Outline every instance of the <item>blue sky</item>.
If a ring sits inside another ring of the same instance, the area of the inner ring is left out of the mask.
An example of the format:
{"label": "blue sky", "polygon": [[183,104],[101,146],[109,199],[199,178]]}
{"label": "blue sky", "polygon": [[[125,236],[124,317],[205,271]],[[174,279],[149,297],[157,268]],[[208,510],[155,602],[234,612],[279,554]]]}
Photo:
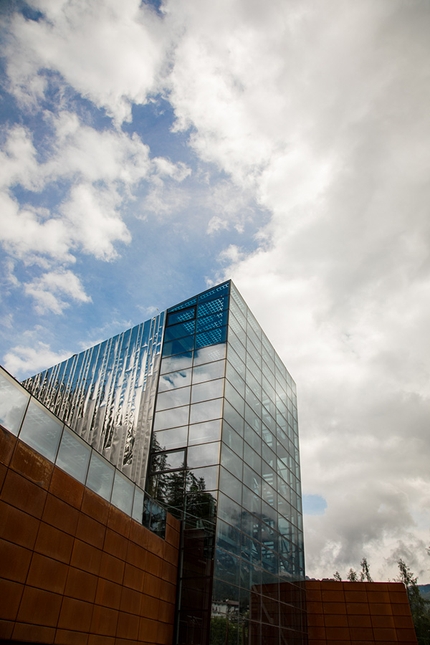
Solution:
{"label": "blue sky", "polygon": [[290,370],[298,385],[303,483],[306,500],[306,546],[308,575],[325,576],[354,567],[367,556],[374,579],[396,576],[395,558],[403,557],[424,583],[428,577],[430,483],[428,470],[430,401],[430,261],[429,250],[430,84],[428,75],[430,7],[418,1],[273,0],[269,5],[261,0],[166,0],[150,3],[133,0],[33,0],[1,3],[0,164],[0,361],[20,379],[141,321],[216,282],[232,277]]}

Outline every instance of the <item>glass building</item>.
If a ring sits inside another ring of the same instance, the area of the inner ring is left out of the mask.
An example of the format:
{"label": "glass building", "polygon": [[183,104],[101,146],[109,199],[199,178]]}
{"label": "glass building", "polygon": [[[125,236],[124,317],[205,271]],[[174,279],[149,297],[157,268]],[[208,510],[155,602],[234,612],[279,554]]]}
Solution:
{"label": "glass building", "polygon": [[[231,280],[168,309],[162,314],[27,380],[24,386],[137,484],[145,487],[149,495],[183,520],[181,565],[178,586],[177,644],[186,645],[277,645],[306,643],[303,538],[296,389],[291,377]],[[144,513],[152,513],[147,504]]]}

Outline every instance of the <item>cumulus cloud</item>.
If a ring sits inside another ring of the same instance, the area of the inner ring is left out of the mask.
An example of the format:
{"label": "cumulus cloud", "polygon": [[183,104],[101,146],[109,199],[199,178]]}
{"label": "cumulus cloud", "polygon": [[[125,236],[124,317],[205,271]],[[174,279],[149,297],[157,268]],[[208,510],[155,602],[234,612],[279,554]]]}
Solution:
{"label": "cumulus cloud", "polygon": [[131,118],[131,103],[145,103],[149,92],[155,91],[165,51],[166,36],[161,19],[151,7],[136,0],[126,0],[119,5],[115,0],[81,2],[62,0],[33,0],[30,5],[41,12],[39,21],[29,20],[16,13],[12,19],[11,31],[13,38],[8,47],[8,71],[12,90],[17,98],[27,104],[42,97],[47,88],[48,72],[55,72],[80,93],[113,116],[118,124]]}
{"label": "cumulus cloud", "polygon": [[[20,126],[11,129],[2,147],[1,234],[5,248],[13,259],[38,264],[45,272],[23,282],[41,311],[61,313],[69,301],[89,302],[79,277],[66,289],[64,277],[79,252],[104,260],[116,259],[121,244],[133,244],[121,210],[133,199],[140,180],[151,186],[135,212],[165,217],[182,211],[191,200],[182,188],[189,175],[189,166],[151,153],[139,138],[127,135],[119,126],[132,115],[132,105],[144,104],[153,93],[162,91],[174,114],[174,131],[188,134],[193,154],[218,180],[203,230],[214,239],[229,232],[243,233],[252,222],[253,252],[233,238],[219,252],[218,278],[232,277],[298,382],[304,492],[327,500],[325,513],[305,517],[308,574],[322,576],[357,565],[365,555],[382,578],[392,577],[396,555],[416,553],[413,566],[424,572],[429,528],[428,424],[430,400],[429,391],[430,189],[428,180],[430,127],[428,70],[430,11],[426,3],[379,0],[345,4],[340,1],[276,0],[268,4],[258,0],[176,0],[163,2],[162,16],[137,0],[77,2],[73,0],[32,0],[31,6],[43,12],[38,21],[12,15],[6,50],[10,90],[23,106],[40,106],[54,78],[59,86],[69,86],[113,118],[115,127],[100,131],[78,118],[67,105],[46,120],[52,132],[50,152],[44,161],[28,130]],[[54,210],[17,197],[16,187],[38,194],[59,183],[66,187]],[[211,179],[199,178],[208,187]]]}
{"label": "cumulus cloud", "polygon": [[70,306],[69,299],[73,300],[77,302],[90,302],[91,298],[86,293],[78,277],[69,270],[59,270],[45,273],[40,277],[24,285],[26,293],[36,301],[36,311],[41,314],[48,313],[61,314],[66,308]]}
{"label": "cumulus cloud", "polygon": [[34,374],[50,365],[54,365],[69,357],[70,352],[55,352],[51,350],[49,345],[38,341],[37,343],[30,346],[20,345],[12,347],[10,351],[5,355],[4,362],[4,366],[11,374],[16,375],[25,372]]}

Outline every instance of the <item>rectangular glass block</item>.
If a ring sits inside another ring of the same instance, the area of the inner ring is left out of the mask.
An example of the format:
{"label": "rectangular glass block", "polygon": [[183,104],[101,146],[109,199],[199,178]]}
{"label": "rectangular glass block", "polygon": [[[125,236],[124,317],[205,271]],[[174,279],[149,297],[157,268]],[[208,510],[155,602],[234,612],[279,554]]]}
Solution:
{"label": "rectangular glass block", "polygon": [[236,527],[229,524],[220,519],[217,521],[217,545],[225,549],[231,553],[234,553],[240,556],[241,552],[242,537],[240,531]]}
{"label": "rectangular glass block", "polygon": [[222,519],[239,528],[241,524],[241,518],[243,511],[242,507],[231,499],[220,492],[218,503],[218,517]]}
{"label": "rectangular glass block", "polygon": [[210,289],[199,295],[198,298],[199,303],[203,302],[224,296],[228,295],[230,291],[230,281],[226,281],[226,282],[216,286],[212,289]]}
{"label": "rectangular glass block", "polygon": [[187,352],[176,356],[168,357],[163,357],[161,364],[160,373],[164,374],[180,370],[184,370],[191,367],[192,363],[193,353],[191,352]]}
{"label": "rectangular glass block", "polygon": [[261,496],[261,477],[254,471],[245,463],[244,466],[244,471],[243,480],[244,484],[252,490],[256,495]]}
{"label": "rectangular glass block", "polygon": [[193,336],[188,336],[178,340],[174,340],[167,342],[163,343],[163,356],[169,356],[191,351],[194,347],[195,340]]}
{"label": "rectangular glass block", "polygon": [[181,311],[185,310],[194,306],[197,302],[197,297],[193,297],[189,299],[178,304],[173,307],[169,308],[167,312],[168,316],[170,316],[172,312]]}
{"label": "rectangular glass block", "polygon": [[20,431],[20,439],[51,461],[55,462],[63,427],[63,424],[50,413],[47,409],[43,407],[33,399],[31,399]]}
{"label": "rectangular glass block", "polygon": [[193,384],[199,383],[224,377],[225,367],[225,360],[209,363],[199,366],[194,366],[192,374],[192,380]]}
{"label": "rectangular glass block", "polygon": [[215,380],[197,384],[192,386],[191,399],[191,403],[196,403],[212,399],[218,398],[223,396],[224,384],[224,380],[223,378]]}
{"label": "rectangular glass block", "polygon": [[259,433],[261,432],[261,418],[252,410],[250,406],[246,404],[245,407],[245,419],[246,421],[251,427],[252,428]]}
{"label": "rectangular glass block", "polygon": [[201,332],[215,328],[227,325],[228,311],[221,311],[223,312],[214,313],[210,315],[198,318],[197,321],[196,331]]}
{"label": "rectangular glass block", "polygon": [[171,410],[160,411],[155,413],[154,428],[155,431],[167,429],[188,424],[189,405]]}
{"label": "rectangular glass block", "polygon": [[135,486],[132,514],[132,518],[137,521],[142,523],[143,512],[144,504],[144,491],[139,488]]}
{"label": "rectangular glass block", "polygon": [[112,494],[111,503],[128,515],[131,515],[133,502],[134,486],[132,482],[117,470],[116,469]]}
{"label": "rectangular glass block", "polygon": [[115,470],[113,466],[93,450],[92,452],[88,474],[86,484],[86,486],[108,501],[110,501]]}
{"label": "rectangular glass block", "polygon": [[246,321],[238,319],[237,317],[230,312],[229,321],[229,329],[230,333],[234,332],[235,336],[241,341],[244,346],[246,345]]}
{"label": "rectangular glass block", "polygon": [[241,498],[242,486],[241,482],[228,471],[221,467],[220,472],[220,485],[219,487],[221,492],[230,497],[239,504],[241,503]]}
{"label": "rectangular glass block", "polygon": [[179,323],[186,321],[194,320],[196,313],[196,307],[192,306],[181,310],[180,311],[168,313],[167,318],[166,327]]}
{"label": "rectangular glass block", "polygon": [[245,379],[246,369],[244,361],[240,358],[236,352],[234,351],[229,342],[228,349],[228,363],[232,366],[242,379]]}
{"label": "rectangular glass block", "polygon": [[187,468],[196,468],[200,466],[206,466],[219,464],[220,458],[220,442],[216,442],[212,443],[208,443],[189,447],[187,453]]}
{"label": "rectangular glass block", "polygon": [[228,295],[223,297],[214,299],[203,302],[199,301],[197,309],[197,315],[199,319],[208,315],[217,313],[227,309],[228,307]]}
{"label": "rectangular glass block", "polygon": [[241,361],[245,363],[246,359],[246,351],[245,347],[237,336],[230,329],[229,338],[229,348],[231,347],[237,354]]}
{"label": "rectangular glass block", "polygon": [[17,437],[30,396],[27,392],[10,378],[2,369],[0,372],[0,424]]}
{"label": "rectangular glass block", "polygon": [[244,457],[245,463],[253,469],[257,474],[261,474],[261,455],[255,451],[245,442],[244,447]]}
{"label": "rectangular glass block", "polygon": [[216,579],[224,581],[238,587],[239,583],[240,561],[238,557],[225,550],[218,547],[216,551],[214,569],[214,576]]}
{"label": "rectangular glass block", "polygon": [[227,327],[225,326],[223,327],[217,328],[196,334],[195,341],[195,345],[197,349],[200,348],[221,343],[225,343],[227,338]]}
{"label": "rectangular glass block", "polygon": [[245,426],[245,432],[244,437],[247,443],[249,443],[256,452],[261,455],[261,436],[256,432],[247,424]]}
{"label": "rectangular glass block", "polygon": [[151,467],[151,472],[160,472],[174,470],[186,467],[185,466],[185,450],[177,450],[166,452],[153,454],[152,458]]}
{"label": "rectangular glass block", "polygon": [[240,311],[246,316],[246,311],[247,313],[248,308],[245,302],[240,294],[234,285],[232,283],[230,293],[230,308]]}
{"label": "rectangular glass block", "polygon": [[225,401],[224,406],[224,412],[223,417],[226,422],[241,436],[243,435],[244,419],[228,401]]}
{"label": "rectangular glass block", "polygon": [[156,407],[156,411],[164,410],[172,408],[180,407],[189,404],[190,400],[190,387],[185,387],[177,389],[159,393],[157,396]]}
{"label": "rectangular glass block", "polygon": [[186,485],[188,491],[197,491],[214,490],[218,489],[218,482],[219,466],[207,466],[207,467],[192,469],[187,472]]}
{"label": "rectangular glass block", "polygon": [[224,468],[234,475],[240,480],[242,480],[242,459],[234,452],[224,443],[222,447],[222,453],[221,462]]}
{"label": "rectangular glass block", "polygon": [[193,335],[195,331],[195,321],[189,321],[168,327],[165,330],[164,338],[164,342],[172,341],[178,339],[188,336]]}
{"label": "rectangular glass block", "polygon": [[65,427],[64,428],[56,461],[56,465],[80,482],[85,484],[91,452],[90,446],[81,439],[72,431]]}
{"label": "rectangular glass block", "polygon": [[221,423],[220,419],[196,424],[189,426],[189,437],[188,441],[189,445],[218,441],[220,437]]}
{"label": "rectangular glass block", "polygon": [[191,405],[190,418],[190,424],[199,423],[210,420],[220,418],[222,417],[222,410],[223,400],[221,397],[220,399],[216,399],[202,403],[198,403]]}
{"label": "rectangular glass block", "polygon": [[187,369],[174,372],[160,376],[159,381],[158,388],[158,392],[162,392],[183,387],[187,386],[191,384],[191,376],[192,372],[191,369]]}
{"label": "rectangular glass block", "polygon": [[242,438],[229,424],[224,421],[223,424],[222,437],[223,443],[227,445],[241,458],[243,457],[243,449],[244,443]]}
{"label": "rectangular glass block", "polygon": [[183,447],[187,445],[188,426],[183,426],[177,428],[155,432],[153,436],[153,450],[160,451]]}
{"label": "rectangular glass block", "polygon": [[226,345],[224,342],[220,344],[197,349],[194,353],[194,366],[198,365],[202,365],[205,363],[214,362],[225,358],[226,350]]}
{"label": "rectangular glass block", "polygon": [[[258,517],[261,513],[261,498],[252,490],[244,486],[243,489],[243,506],[250,514],[254,514]],[[254,517],[251,522],[255,522]],[[250,534],[252,536],[252,530]]]}
{"label": "rectangular glass block", "polygon": [[228,380],[234,387],[243,399],[245,396],[245,381],[241,376],[233,367],[229,361],[227,361],[226,377]]}

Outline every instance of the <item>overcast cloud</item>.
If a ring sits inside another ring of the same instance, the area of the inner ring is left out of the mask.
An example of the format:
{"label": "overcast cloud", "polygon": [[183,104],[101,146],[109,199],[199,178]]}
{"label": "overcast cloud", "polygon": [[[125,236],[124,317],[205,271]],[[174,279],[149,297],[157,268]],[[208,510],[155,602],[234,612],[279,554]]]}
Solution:
{"label": "overcast cloud", "polygon": [[329,578],[336,569],[343,575],[367,556],[374,579],[394,578],[396,557],[404,557],[423,583],[430,580],[426,547],[430,542],[430,253],[430,39],[430,5],[416,0],[307,1],[303,0],[175,0],[141,5],[139,0],[33,0],[3,8],[2,129],[0,143],[0,240],[3,248],[0,343],[4,365],[20,378],[125,328],[219,280],[232,277],[298,383],[303,490],[310,498],[305,524],[307,574]]}

